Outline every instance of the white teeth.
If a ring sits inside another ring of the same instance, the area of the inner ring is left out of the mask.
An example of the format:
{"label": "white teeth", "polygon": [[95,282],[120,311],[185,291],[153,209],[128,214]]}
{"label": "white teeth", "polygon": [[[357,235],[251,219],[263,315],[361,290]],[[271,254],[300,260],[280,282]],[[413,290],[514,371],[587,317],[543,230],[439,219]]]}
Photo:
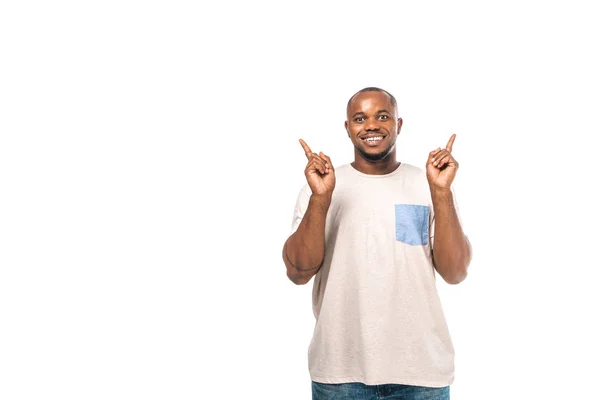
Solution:
{"label": "white teeth", "polygon": [[365,140],[370,142],[375,141],[382,140],[383,137],[373,137],[369,138],[365,139]]}

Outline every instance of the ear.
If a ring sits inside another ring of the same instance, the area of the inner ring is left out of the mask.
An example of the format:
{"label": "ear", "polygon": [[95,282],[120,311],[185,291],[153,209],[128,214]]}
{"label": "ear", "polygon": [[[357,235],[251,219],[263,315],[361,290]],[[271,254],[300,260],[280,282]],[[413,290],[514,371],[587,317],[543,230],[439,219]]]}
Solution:
{"label": "ear", "polygon": [[344,124],[344,126],[347,132],[349,138],[350,136],[351,138],[350,133],[348,129],[348,121],[345,121]]}
{"label": "ear", "polygon": [[402,118],[398,118],[397,123],[398,124],[397,133],[399,136],[400,132],[402,125],[403,121]]}

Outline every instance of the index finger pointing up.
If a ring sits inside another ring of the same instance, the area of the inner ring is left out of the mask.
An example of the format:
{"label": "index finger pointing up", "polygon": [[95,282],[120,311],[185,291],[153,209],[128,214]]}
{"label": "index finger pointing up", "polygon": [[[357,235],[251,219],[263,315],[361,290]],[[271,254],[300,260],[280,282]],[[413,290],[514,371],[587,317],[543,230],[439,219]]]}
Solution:
{"label": "index finger pointing up", "polygon": [[450,139],[446,147],[446,151],[447,149],[450,153],[452,151],[452,147],[455,139],[456,138],[456,134],[453,134]]}
{"label": "index finger pointing up", "polygon": [[307,158],[308,158],[309,160],[312,155],[313,154],[311,149],[310,148],[303,139],[299,139],[300,143],[302,146],[305,152]]}

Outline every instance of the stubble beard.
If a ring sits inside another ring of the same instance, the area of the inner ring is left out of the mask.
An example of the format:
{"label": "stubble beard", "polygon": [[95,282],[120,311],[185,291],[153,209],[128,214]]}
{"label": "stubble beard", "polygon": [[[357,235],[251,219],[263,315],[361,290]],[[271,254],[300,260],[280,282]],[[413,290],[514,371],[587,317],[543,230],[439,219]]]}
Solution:
{"label": "stubble beard", "polygon": [[372,162],[380,161],[386,158],[391,152],[395,144],[392,144],[385,150],[379,153],[375,153],[375,154],[365,152],[361,147],[357,146],[355,146],[362,158]]}

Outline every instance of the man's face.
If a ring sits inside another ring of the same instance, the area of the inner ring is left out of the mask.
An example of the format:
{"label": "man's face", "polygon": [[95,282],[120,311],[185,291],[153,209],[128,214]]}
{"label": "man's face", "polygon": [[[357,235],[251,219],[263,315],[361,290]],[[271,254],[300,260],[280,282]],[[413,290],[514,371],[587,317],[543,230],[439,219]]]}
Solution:
{"label": "man's face", "polygon": [[371,161],[378,161],[387,157],[394,148],[397,136],[400,130],[402,120],[398,118],[396,108],[391,104],[391,99],[385,92],[375,91],[358,93],[351,101],[348,110],[347,120],[345,126],[349,136],[356,149],[364,159]]}

